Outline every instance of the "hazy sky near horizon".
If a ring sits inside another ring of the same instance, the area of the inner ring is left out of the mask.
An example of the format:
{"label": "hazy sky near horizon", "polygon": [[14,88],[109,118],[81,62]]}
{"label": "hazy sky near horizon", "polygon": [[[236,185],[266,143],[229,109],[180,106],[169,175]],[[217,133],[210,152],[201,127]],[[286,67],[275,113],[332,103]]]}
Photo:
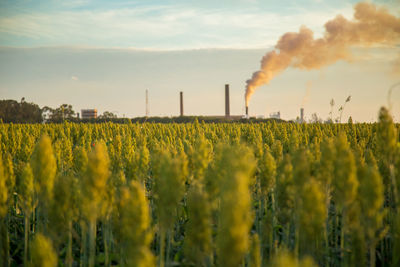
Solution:
{"label": "hazy sky near horizon", "polygon": [[[72,104],[77,112],[82,108],[98,108],[101,113],[106,110],[117,112],[119,116],[143,116],[145,111],[145,90],[149,89],[150,101],[150,115],[179,115],[179,91],[184,91],[185,113],[189,115],[216,115],[224,113],[224,83],[231,84],[231,114],[244,114],[244,83],[259,66],[261,57],[272,48],[280,36],[288,31],[297,31],[302,24],[314,30],[316,38],[322,35],[324,23],[339,14],[352,19],[354,1],[300,0],[267,1],[255,0],[212,0],[108,1],[75,0],[69,1],[50,0],[42,1],[0,0],[0,97],[18,99],[24,97],[42,106],[46,105],[54,107],[64,103]],[[250,104],[250,114],[265,115],[279,110],[285,120],[298,117],[299,109],[303,104],[308,117],[315,112],[324,119],[328,117],[330,99],[334,98],[337,104],[336,111],[349,94],[353,98],[346,108],[343,116],[346,120],[350,114],[356,121],[375,121],[380,105],[387,105],[387,92],[390,86],[400,81],[400,73],[392,70],[400,51],[398,47],[392,47],[364,49],[354,48],[357,60],[351,63],[340,62],[319,70],[309,71],[289,69],[275,78],[269,85],[263,86],[254,94]],[[393,115],[400,122],[400,87],[392,93]],[[398,0],[373,2],[386,5],[393,15],[399,16],[400,6]]]}

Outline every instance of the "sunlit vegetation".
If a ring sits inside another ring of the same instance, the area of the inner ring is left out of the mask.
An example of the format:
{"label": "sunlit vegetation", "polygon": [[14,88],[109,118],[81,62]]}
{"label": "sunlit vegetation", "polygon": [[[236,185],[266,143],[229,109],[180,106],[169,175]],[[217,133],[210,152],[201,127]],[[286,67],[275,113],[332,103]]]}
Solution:
{"label": "sunlit vegetation", "polygon": [[65,123],[61,124],[0,124],[0,266],[7,266],[280,266],[400,266],[400,156],[399,125],[394,124],[388,111],[383,107],[379,113],[379,122],[370,124],[302,124],[269,122],[256,124],[225,123],[209,124],[196,122],[184,124],[135,123],[119,124],[108,123],[90,124]]}

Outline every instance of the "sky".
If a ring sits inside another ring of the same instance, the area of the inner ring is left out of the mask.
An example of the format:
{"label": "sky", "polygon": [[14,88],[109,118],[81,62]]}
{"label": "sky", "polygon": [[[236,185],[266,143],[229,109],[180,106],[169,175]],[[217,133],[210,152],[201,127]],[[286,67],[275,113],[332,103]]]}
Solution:
{"label": "sky", "polygon": [[[324,23],[339,14],[351,19],[356,1],[298,0],[265,1],[257,0],[244,0],[194,1],[190,0],[136,1],[47,0],[43,1],[0,0],[0,98],[18,100],[23,97],[42,106],[58,106],[64,103],[72,104],[76,111],[85,108],[97,108],[100,113],[107,110],[128,117],[144,116],[145,112],[145,89],[149,90],[150,116],[175,116],[179,114],[179,91],[184,91],[185,115],[224,115],[224,84],[231,84],[231,114],[243,114],[245,81],[259,68],[262,56],[271,50],[281,35],[289,31],[298,31],[301,25],[305,25],[314,31],[316,37],[321,37]],[[399,45],[395,47],[354,48],[355,62],[340,62],[319,70],[307,71],[290,68],[272,80],[270,84],[260,87],[253,96],[250,103],[250,115],[267,115],[280,110],[283,119],[292,119],[298,116],[300,107],[304,107],[306,116],[310,119],[313,112],[325,119],[329,116],[331,98],[337,103],[333,116],[338,116],[337,110],[349,94],[353,98],[346,106],[343,117],[351,116],[356,121],[375,121],[379,107],[388,104],[387,95],[388,89],[400,80],[400,73],[392,70],[400,49]],[[392,94],[392,112],[396,120],[400,121],[400,88],[396,87]],[[385,6],[396,16],[400,16],[400,1],[373,1]]]}

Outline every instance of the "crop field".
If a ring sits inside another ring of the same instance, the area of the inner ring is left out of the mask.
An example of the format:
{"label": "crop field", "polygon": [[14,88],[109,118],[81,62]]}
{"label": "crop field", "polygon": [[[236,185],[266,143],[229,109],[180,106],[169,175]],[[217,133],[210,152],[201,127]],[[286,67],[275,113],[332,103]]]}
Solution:
{"label": "crop field", "polygon": [[0,124],[0,256],[1,266],[353,266],[400,266],[400,156],[399,125],[394,124],[388,110],[381,108],[378,123],[354,124],[350,121],[344,124],[246,123],[207,123],[198,122],[182,124],[133,123],[119,124],[108,123],[90,124],[65,122],[61,124]]}

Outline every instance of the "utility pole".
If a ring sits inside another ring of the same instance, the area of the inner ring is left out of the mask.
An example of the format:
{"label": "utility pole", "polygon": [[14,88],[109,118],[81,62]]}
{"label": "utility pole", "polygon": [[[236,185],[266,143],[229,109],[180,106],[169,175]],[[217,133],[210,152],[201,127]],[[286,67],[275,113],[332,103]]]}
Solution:
{"label": "utility pole", "polygon": [[225,84],[225,117],[228,118],[230,117],[230,105],[229,88],[229,84]]}
{"label": "utility pole", "polygon": [[149,108],[148,95],[148,91],[146,88],[146,111],[145,112],[147,118],[149,115]]}

